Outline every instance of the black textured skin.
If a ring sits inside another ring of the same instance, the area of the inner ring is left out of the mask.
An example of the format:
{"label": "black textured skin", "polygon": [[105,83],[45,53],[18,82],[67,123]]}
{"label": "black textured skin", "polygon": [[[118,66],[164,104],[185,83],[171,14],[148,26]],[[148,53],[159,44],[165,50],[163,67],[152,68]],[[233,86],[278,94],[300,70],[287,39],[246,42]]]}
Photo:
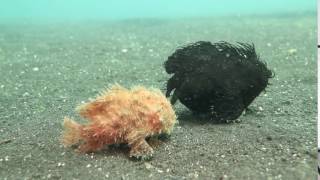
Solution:
{"label": "black textured skin", "polygon": [[171,100],[172,105],[178,100],[193,112],[198,113],[209,113],[213,119],[220,120],[233,120],[238,118],[242,113],[265,88],[268,84],[268,79],[273,76],[272,71],[267,68],[265,63],[259,60],[253,44],[240,43],[233,45],[226,42],[219,42],[212,44],[209,42],[199,41],[176,50],[168,59],[164,64],[166,72],[174,75],[167,81],[167,87],[166,96],[169,97],[174,90]]}

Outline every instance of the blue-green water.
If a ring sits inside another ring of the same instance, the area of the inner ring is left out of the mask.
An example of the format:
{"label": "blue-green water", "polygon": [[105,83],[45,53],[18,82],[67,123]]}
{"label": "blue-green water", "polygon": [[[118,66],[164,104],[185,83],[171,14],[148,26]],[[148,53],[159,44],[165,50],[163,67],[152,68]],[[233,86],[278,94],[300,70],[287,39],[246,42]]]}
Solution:
{"label": "blue-green water", "polygon": [[309,12],[316,12],[316,0],[265,0],[261,1],[253,0],[195,0],[117,0],[34,0],[1,0],[0,11],[0,19],[5,20],[25,20],[25,19],[34,21],[43,20],[71,20],[94,19],[117,19],[140,18],[151,18],[155,17],[160,18],[171,18],[212,16],[225,15],[241,15],[264,14],[294,13]]}

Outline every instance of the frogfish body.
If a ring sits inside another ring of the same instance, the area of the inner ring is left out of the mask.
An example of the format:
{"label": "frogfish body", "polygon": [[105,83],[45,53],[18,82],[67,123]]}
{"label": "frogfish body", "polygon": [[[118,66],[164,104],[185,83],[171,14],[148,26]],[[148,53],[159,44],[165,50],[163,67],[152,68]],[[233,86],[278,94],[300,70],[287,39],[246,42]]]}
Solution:
{"label": "frogfish body", "polygon": [[153,148],[148,143],[145,138],[161,134],[170,134],[176,122],[176,116],[169,101],[166,98],[158,89],[150,89],[140,86],[133,87],[132,89],[127,89],[117,84],[103,92],[92,101],[79,106],[77,109],[80,115],[89,121],[87,124],[80,124],[67,117],[64,118],[64,131],[61,140],[64,146],[78,145],[78,150],[81,152],[92,152],[100,150],[107,145],[124,143],[129,145],[130,149],[130,157],[137,157],[152,156],[153,152]]}

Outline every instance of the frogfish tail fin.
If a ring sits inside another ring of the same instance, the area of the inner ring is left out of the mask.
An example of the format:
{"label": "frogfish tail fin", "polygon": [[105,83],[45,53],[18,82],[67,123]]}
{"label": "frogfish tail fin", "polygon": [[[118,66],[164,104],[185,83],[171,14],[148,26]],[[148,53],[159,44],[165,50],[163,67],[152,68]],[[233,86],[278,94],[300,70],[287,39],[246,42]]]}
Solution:
{"label": "frogfish tail fin", "polygon": [[73,120],[65,116],[63,124],[64,130],[61,139],[61,143],[66,147],[74,145],[78,143],[81,139],[81,131],[82,125],[79,124]]}

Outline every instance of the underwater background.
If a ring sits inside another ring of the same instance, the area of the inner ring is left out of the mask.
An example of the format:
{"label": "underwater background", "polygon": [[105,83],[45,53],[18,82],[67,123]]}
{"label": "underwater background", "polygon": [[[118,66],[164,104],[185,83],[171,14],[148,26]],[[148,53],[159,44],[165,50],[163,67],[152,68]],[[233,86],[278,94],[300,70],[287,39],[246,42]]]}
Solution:
{"label": "underwater background", "polygon": [[[194,0],[138,0],[134,1],[124,0],[1,0],[0,5],[0,179],[291,179],[314,179],[317,175],[317,130],[316,126],[317,108],[317,0],[270,0],[266,1],[246,0]],[[257,52],[275,74],[265,92],[255,99],[250,106],[251,111],[241,116],[237,122],[228,124],[218,124],[207,119],[194,116],[187,108],[180,104],[174,106],[179,122],[175,127],[171,136],[155,149],[154,157],[149,161],[133,161],[128,156],[128,150],[117,147],[112,147],[96,153],[80,154],[69,148],[65,148],[60,144],[63,116],[80,118],[74,107],[94,97],[107,86],[116,82],[126,87],[137,85],[160,88],[165,93],[165,85],[170,76],[164,70],[163,63],[178,47],[201,40],[215,42],[223,40],[232,43],[241,42],[254,43]]]}
{"label": "underwater background", "polygon": [[28,0],[2,0],[0,8],[0,18],[4,20],[21,20],[25,19],[38,21],[40,20],[45,21],[58,20],[62,21],[69,20],[100,19],[115,19],[142,18],[174,18],[197,17],[204,17],[228,15],[253,15],[282,14],[302,12],[315,12],[316,8],[316,0],[310,0],[306,1],[302,0],[274,0],[262,1],[258,3],[254,0],[239,0],[241,1],[231,0],[222,1],[218,0],[200,0],[196,1],[190,0],[139,0],[135,1],[125,0],[90,0],[67,0],[69,1],[61,0],[36,0],[32,1]]}

